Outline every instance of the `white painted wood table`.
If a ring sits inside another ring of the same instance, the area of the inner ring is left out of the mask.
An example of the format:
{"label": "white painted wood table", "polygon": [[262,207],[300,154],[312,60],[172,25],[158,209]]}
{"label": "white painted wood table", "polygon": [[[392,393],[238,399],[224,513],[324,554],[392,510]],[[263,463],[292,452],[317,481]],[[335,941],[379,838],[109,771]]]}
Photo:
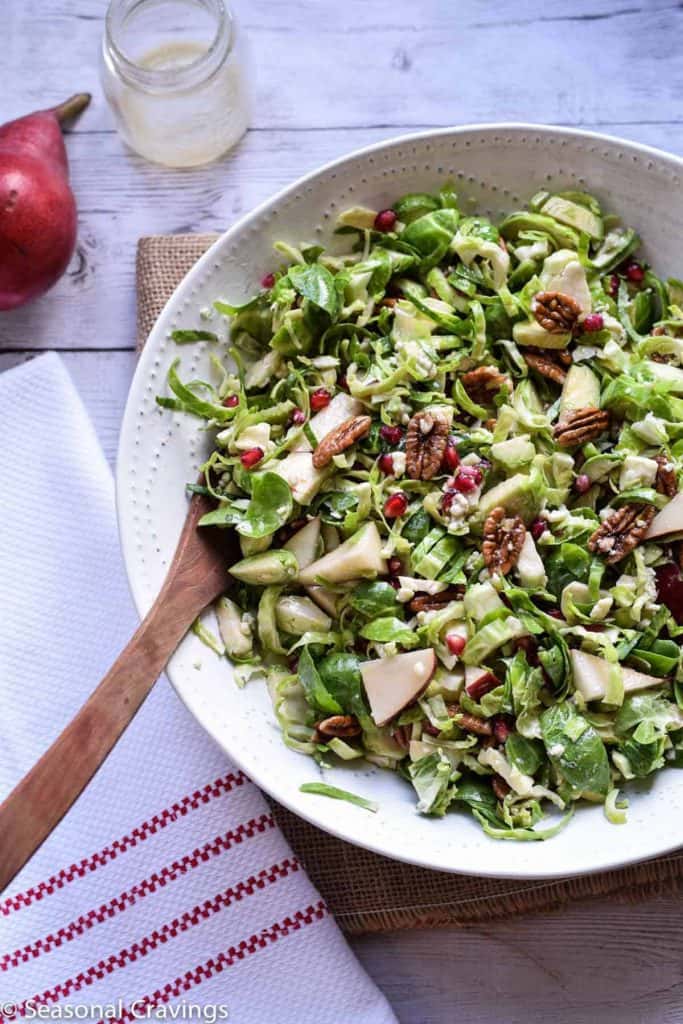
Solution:
{"label": "white painted wood table", "polygon": [[[123,407],[134,366],[134,258],[137,237],[151,233],[219,230],[295,177],[350,149],[412,129],[477,121],[528,120],[595,128],[683,153],[683,69],[679,43],[683,30],[683,5],[665,0],[565,0],[563,5],[541,0],[344,0],[240,0],[236,5],[251,42],[257,81],[253,128],[233,156],[207,168],[179,172],[152,166],[126,151],[115,133],[98,85],[98,51],[106,0],[2,0],[3,43],[0,121],[61,100],[72,92],[90,89],[95,101],[67,142],[80,212],[80,244],[66,276],[50,294],[26,309],[0,315],[0,370],[33,356],[38,350],[59,349],[89,409],[108,457],[113,461]],[[400,933],[357,940],[354,948],[393,1003],[403,1024],[544,1023],[550,1016],[558,1024],[662,1024],[683,1022],[682,902],[665,898],[630,908],[596,903],[556,914],[515,919],[476,929]]]}

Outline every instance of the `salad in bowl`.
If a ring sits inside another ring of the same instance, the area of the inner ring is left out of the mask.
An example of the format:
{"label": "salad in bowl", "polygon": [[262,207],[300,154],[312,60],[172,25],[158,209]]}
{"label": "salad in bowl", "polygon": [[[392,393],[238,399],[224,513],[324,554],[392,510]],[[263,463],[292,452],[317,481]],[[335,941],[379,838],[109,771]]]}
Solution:
{"label": "salad in bowl", "polygon": [[[182,382],[175,360],[160,406],[201,417],[215,433],[215,446],[194,489],[215,499],[201,526],[236,530],[243,558],[229,568],[225,594],[216,608],[220,639],[198,622],[197,633],[231,660],[241,685],[265,678],[285,744],[323,766],[363,758],[404,778],[422,815],[470,811],[493,839],[547,839],[565,825],[580,800],[603,803],[609,821],[625,821],[629,782],[683,764],[683,491],[683,283],[658,278],[638,257],[639,238],[584,192],[536,193],[523,211],[513,211],[499,222],[463,213],[449,183],[438,192],[405,194],[383,211],[356,206],[338,216],[336,247],[278,242],[279,267],[266,275],[256,296],[239,307],[218,299],[197,330],[175,331],[175,341],[213,344],[214,380]],[[314,782],[309,788],[374,809],[369,800]],[[221,340],[223,317],[229,322],[229,341]]]}

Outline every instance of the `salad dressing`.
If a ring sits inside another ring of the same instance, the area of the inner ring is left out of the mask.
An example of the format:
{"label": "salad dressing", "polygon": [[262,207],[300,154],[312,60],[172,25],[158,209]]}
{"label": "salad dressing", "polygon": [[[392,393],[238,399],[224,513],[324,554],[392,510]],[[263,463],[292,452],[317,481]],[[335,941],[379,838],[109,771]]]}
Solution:
{"label": "salad dressing", "polygon": [[[209,24],[206,37],[194,33],[192,26],[170,22],[168,32],[160,31],[161,21],[157,15],[153,29],[143,22],[141,31],[133,31],[140,12],[136,9],[116,20],[116,9],[126,6],[125,0],[114,0],[110,9],[103,51],[102,70],[103,85],[121,133],[130,147],[149,160],[170,166],[186,167],[209,163],[237,144],[248,127],[249,103],[245,59],[234,21],[230,20],[211,37]],[[170,6],[178,17],[177,6],[195,7],[191,0],[176,0]],[[161,13],[158,0],[145,0]]]}

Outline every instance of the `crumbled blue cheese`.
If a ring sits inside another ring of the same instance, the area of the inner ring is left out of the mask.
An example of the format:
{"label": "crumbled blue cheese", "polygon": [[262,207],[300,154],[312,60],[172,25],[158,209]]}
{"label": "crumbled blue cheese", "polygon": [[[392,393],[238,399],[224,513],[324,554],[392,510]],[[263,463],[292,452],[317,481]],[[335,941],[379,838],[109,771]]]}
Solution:
{"label": "crumbled blue cheese", "polygon": [[404,475],[406,466],[406,453],[401,451],[392,453],[392,476],[396,478]]}

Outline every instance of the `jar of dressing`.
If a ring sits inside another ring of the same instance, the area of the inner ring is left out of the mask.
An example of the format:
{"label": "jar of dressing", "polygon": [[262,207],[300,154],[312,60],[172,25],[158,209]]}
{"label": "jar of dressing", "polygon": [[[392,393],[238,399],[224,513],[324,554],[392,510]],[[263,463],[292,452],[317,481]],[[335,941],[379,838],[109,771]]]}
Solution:
{"label": "jar of dressing", "polygon": [[222,0],[111,0],[106,18],[101,69],[103,87],[121,134],[130,147],[148,160],[175,167],[188,167],[213,161],[237,143],[248,127],[249,103],[246,61],[234,18]]}

